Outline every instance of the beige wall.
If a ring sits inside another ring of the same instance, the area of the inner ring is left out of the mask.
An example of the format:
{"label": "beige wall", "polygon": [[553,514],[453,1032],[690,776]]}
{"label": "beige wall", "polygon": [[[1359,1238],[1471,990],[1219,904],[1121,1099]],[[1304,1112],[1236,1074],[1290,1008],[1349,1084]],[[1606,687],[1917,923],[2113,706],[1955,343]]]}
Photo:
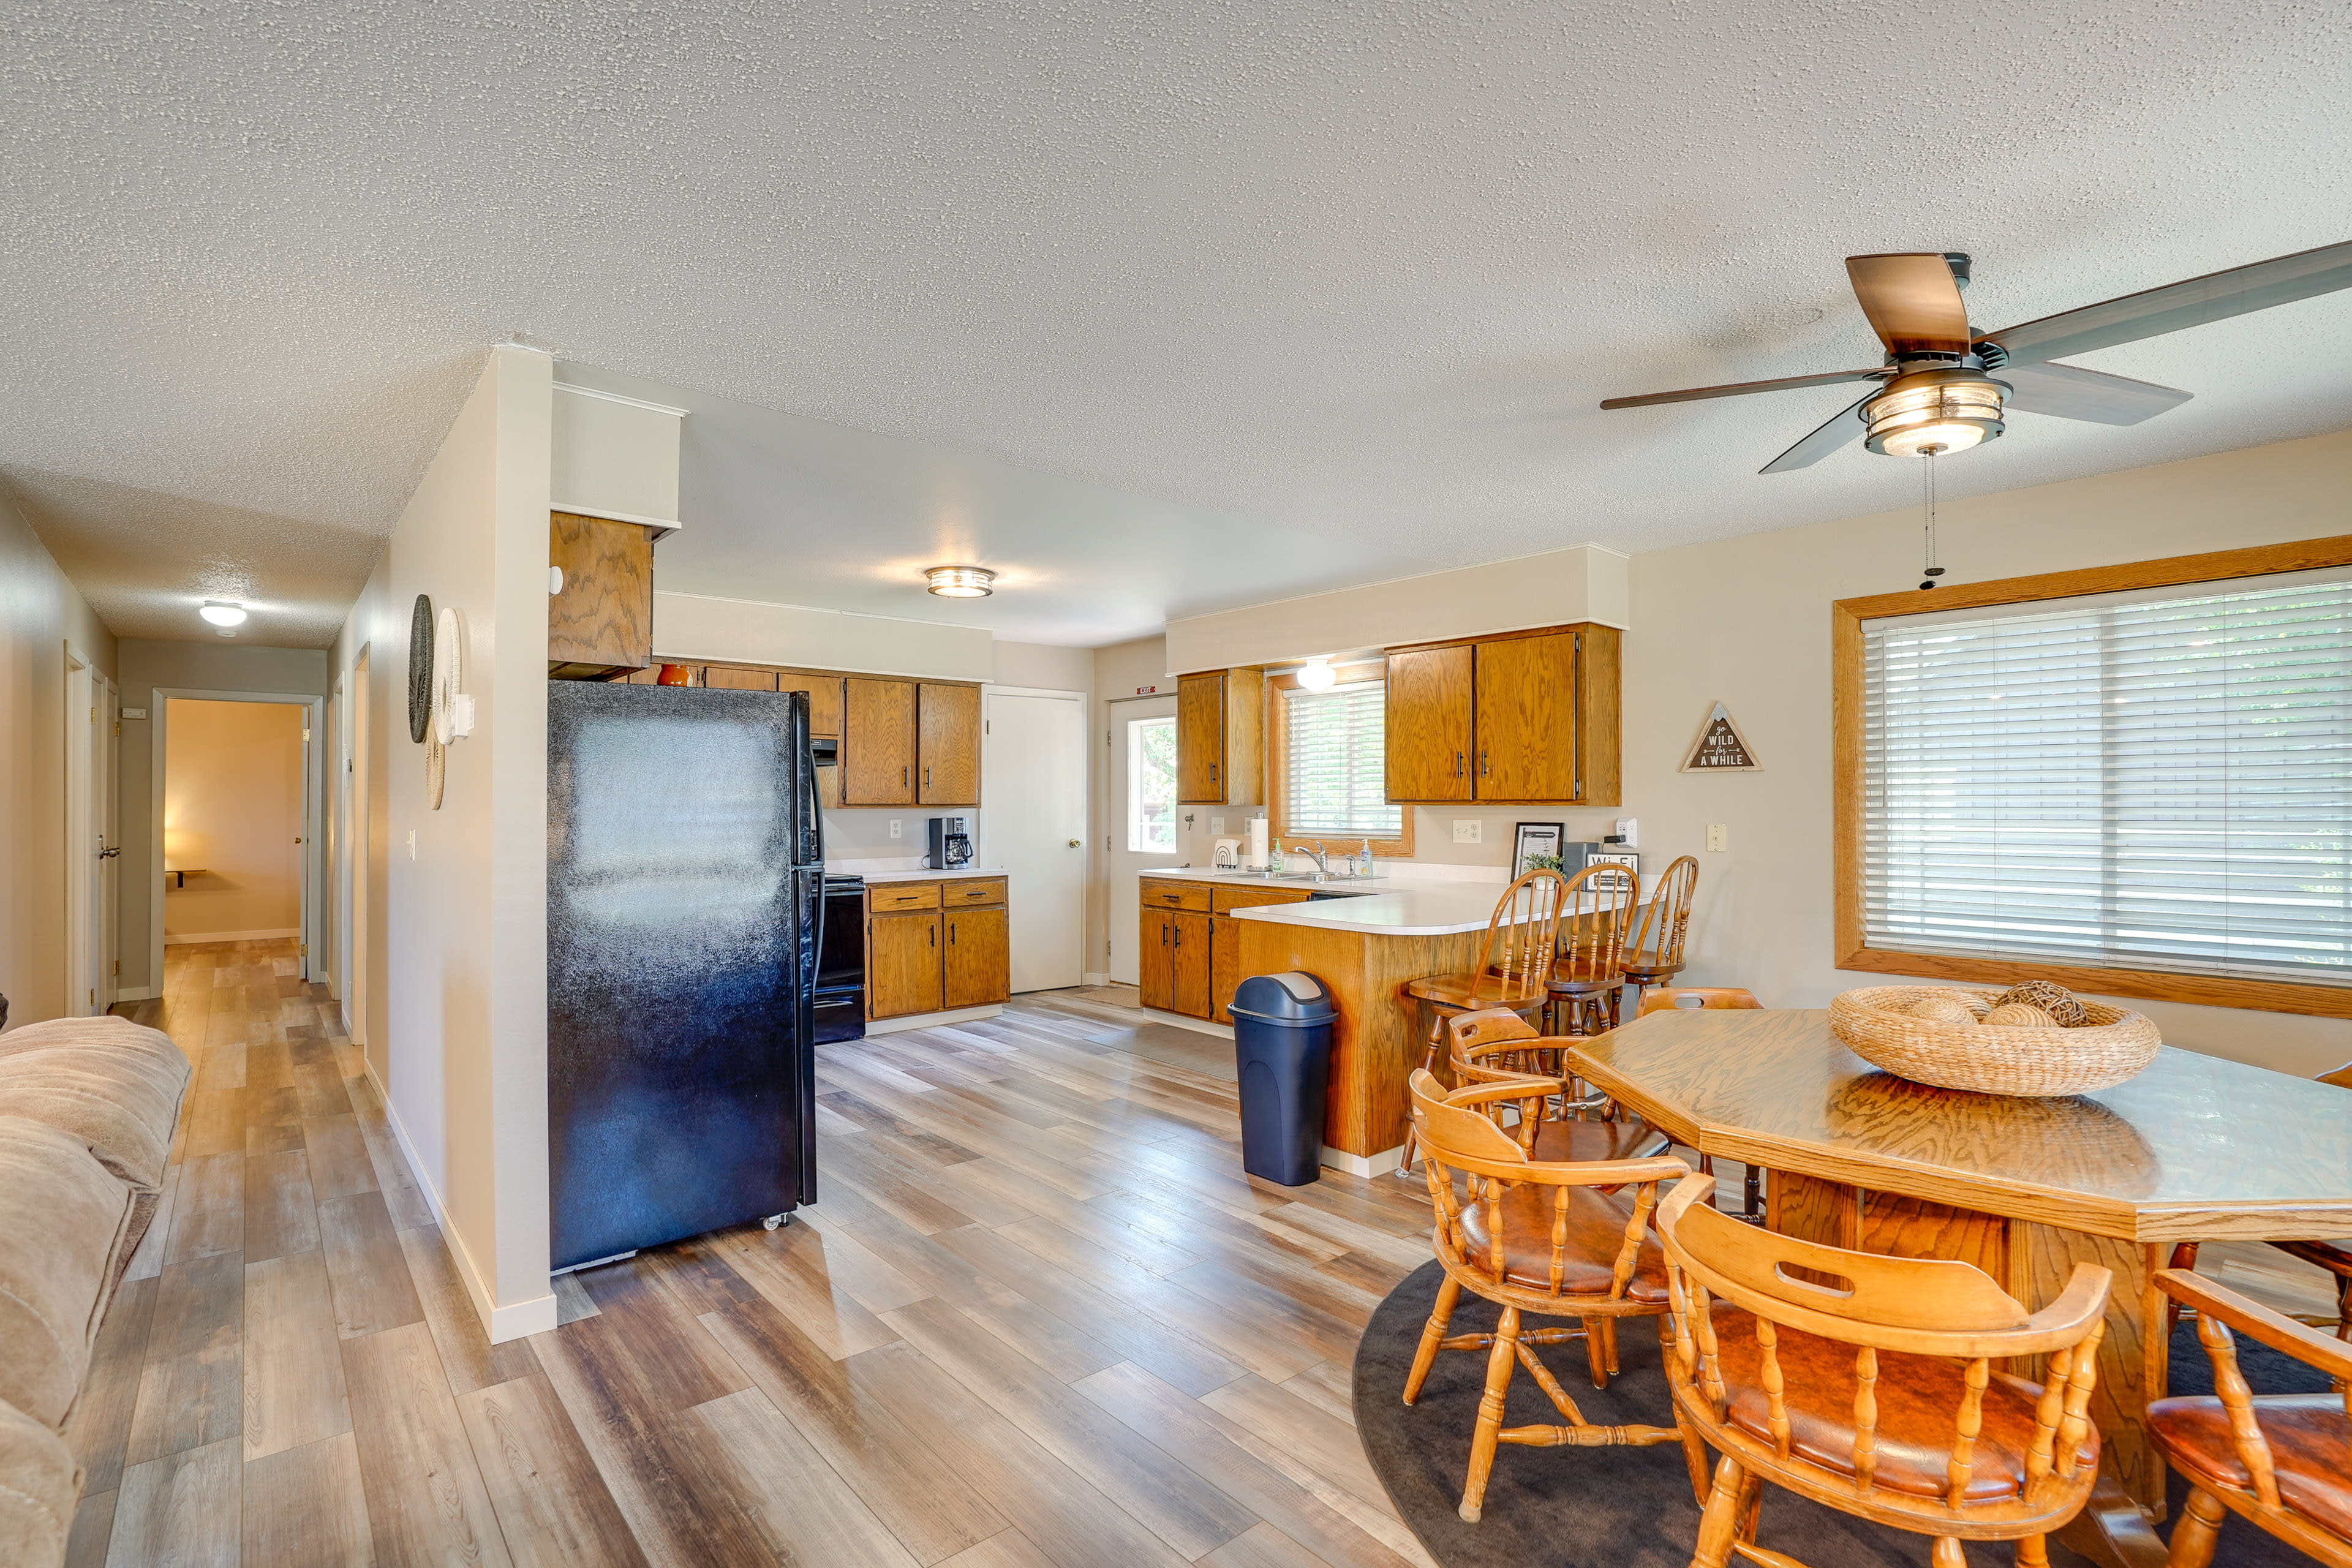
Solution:
{"label": "beige wall", "polygon": [[146,710],[148,719],[124,719],[119,746],[121,875],[118,925],[122,993],[126,999],[160,994],[160,943],[155,905],[162,886],[155,851],[152,750],[159,689],[323,696],[329,689],[329,655],[325,650],[269,647],[229,639],[209,638],[203,641],[121,640],[119,658],[123,706]]}
{"label": "beige wall", "polygon": [[[656,591],[652,643],[656,653],[684,659],[746,662],[945,679],[986,680],[992,678],[993,657],[991,635],[983,628],[822,609]],[[655,570],[659,576],[661,546],[656,542]]]}
{"label": "beige wall", "polygon": [[68,645],[110,679],[118,668],[117,642],[63,574],[4,489],[0,490],[0,994],[9,997],[11,1026],[58,1016],[64,1012],[66,952],[64,822],[66,649]]}
{"label": "beige wall", "polygon": [[170,702],[165,745],[163,817],[166,866],[200,872],[164,892],[164,930],[167,942],[244,940],[297,934],[302,912],[303,709],[285,704],[173,699]]}
{"label": "beige wall", "polygon": [[[371,753],[369,1058],[402,1142],[442,1220],[467,1289],[496,1341],[554,1326],[549,1276],[545,990],[546,632],[551,361],[523,350],[499,348],[409,501],[333,652],[333,669],[347,679],[362,649],[369,653]],[[408,739],[404,687],[411,606],[419,593],[459,612],[467,631],[466,688],[477,701],[476,731],[450,748],[443,807],[426,802],[422,748]]]}
{"label": "beige wall", "polygon": [[[1748,985],[1771,1006],[1822,1006],[1834,992],[1879,980],[1833,967],[1832,933],[1829,605],[1834,599],[1913,588],[1919,580],[1920,515],[1910,508],[1636,556],[1633,626],[1625,639],[1624,718],[1625,813],[1639,816],[1644,867],[1655,870],[1681,853],[1696,854],[1702,867],[1688,983]],[[1961,583],[2352,532],[2352,431],[1942,504],[1938,523],[1948,582]],[[2320,1071],[2352,1057],[2352,1024],[2330,1019],[2125,1000],[2156,1017],[2169,1043],[2298,1073]],[[1686,775],[1677,769],[1711,703],[1724,701],[1766,770],[1756,773]],[[1705,852],[1705,826],[1716,822],[1728,828],[1727,851]]]}

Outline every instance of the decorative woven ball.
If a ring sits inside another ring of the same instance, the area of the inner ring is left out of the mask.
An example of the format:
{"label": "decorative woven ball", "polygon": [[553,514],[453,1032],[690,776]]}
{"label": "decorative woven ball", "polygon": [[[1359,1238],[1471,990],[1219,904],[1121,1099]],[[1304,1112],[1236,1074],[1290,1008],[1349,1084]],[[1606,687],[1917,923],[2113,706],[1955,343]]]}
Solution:
{"label": "decorative woven ball", "polygon": [[2057,1026],[2052,1016],[2042,1008],[2028,1004],[2011,1002],[1994,1006],[1983,1021],[1987,1026],[2044,1027]]}
{"label": "decorative woven ball", "polygon": [[1910,1015],[1927,1021],[1955,1026],[1974,1026],[1978,1021],[1977,1014],[1965,1001],[1948,994],[1935,993],[1921,998],[1907,1008]]}
{"label": "decorative woven ball", "polygon": [[2041,1008],[2057,1026],[2070,1027],[2082,1026],[2085,1021],[2084,1006],[2076,996],[2063,987],[2047,980],[2033,980],[2013,985],[1992,1000],[1992,1005],[1997,1008],[2009,1004],[2022,1004]]}

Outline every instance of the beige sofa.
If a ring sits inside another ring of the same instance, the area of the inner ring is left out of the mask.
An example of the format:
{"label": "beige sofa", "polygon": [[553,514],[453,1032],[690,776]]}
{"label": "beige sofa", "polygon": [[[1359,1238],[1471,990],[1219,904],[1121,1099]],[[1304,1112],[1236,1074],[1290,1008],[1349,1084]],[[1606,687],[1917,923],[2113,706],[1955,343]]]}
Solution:
{"label": "beige sofa", "polygon": [[152,1219],[192,1069],[170,1037],[119,1017],[52,1020],[0,1033],[0,1563],[39,1565],[60,1563],[84,1475],[60,1435],[73,1414],[105,1310]]}

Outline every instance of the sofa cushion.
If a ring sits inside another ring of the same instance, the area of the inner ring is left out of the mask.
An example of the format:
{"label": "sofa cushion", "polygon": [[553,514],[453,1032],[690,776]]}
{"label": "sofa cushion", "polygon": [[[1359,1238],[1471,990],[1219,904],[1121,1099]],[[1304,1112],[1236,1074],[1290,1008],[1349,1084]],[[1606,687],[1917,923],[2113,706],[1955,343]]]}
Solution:
{"label": "sofa cushion", "polygon": [[0,1562],[26,1568],[49,1568],[63,1562],[68,1533],[85,1478],[61,1437],[19,1410],[0,1404]]}
{"label": "sofa cushion", "polygon": [[0,1116],[18,1114],[78,1137],[103,1166],[128,1184],[151,1192],[160,1190],[191,1069],[185,1056],[167,1036],[115,1016],[52,1020],[0,1035]]}
{"label": "sofa cushion", "polygon": [[54,1428],[63,1426],[85,1374],[100,1313],[132,1215],[132,1189],[103,1168],[78,1137],[27,1118],[0,1115],[0,1399]]}

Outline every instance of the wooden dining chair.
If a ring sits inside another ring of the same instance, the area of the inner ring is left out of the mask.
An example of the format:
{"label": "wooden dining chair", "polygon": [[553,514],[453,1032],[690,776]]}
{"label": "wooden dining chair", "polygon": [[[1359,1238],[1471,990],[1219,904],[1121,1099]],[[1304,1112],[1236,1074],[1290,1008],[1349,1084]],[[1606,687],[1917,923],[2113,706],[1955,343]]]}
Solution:
{"label": "wooden dining chair", "polygon": [[[1543,1098],[1562,1089],[1557,1079],[1524,1079],[1446,1091],[1429,1072],[1416,1070],[1409,1084],[1433,1212],[1433,1247],[1445,1274],[1402,1392],[1403,1403],[1414,1405],[1441,1350],[1487,1352],[1486,1373],[1458,1513],[1465,1521],[1478,1521],[1498,1445],[1589,1447],[1685,1442],[1689,1463],[1703,1469],[1704,1458],[1678,1426],[1590,1423],[1536,1352],[1537,1347],[1583,1339],[1592,1384],[1600,1389],[1619,1368],[1614,1326],[1621,1316],[1663,1317],[1668,1304],[1664,1258],[1648,1231],[1660,1183],[1687,1174],[1688,1167],[1672,1157],[1567,1163],[1531,1161],[1520,1143],[1491,1120],[1490,1106],[1516,1101],[1523,1118],[1540,1115]],[[1523,1365],[1567,1424],[1502,1427],[1508,1384]],[[1448,1336],[1452,1316],[1465,1289],[1501,1308],[1495,1332]],[[1577,1328],[1525,1328],[1522,1316],[1580,1319]],[[1632,1189],[1614,1197],[1600,1188]]]}
{"label": "wooden dining chair", "polygon": [[1688,924],[1699,868],[1696,858],[1685,855],[1673,861],[1655,881],[1651,899],[1642,910],[1625,943],[1622,973],[1625,982],[1645,990],[1664,984],[1683,967]]}
{"label": "wooden dining chair", "polygon": [[1625,984],[1622,963],[1626,936],[1640,910],[1640,875],[1622,864],[1598,861],[1582,868],[1564,888],[1555,957],[1549,986],[1552,1034],[1582,1038],[1608,1032],[1618,1026],[1621,996]]}
{"label": "wooden dining chair", "polygon": [[1644,991],[1636,1016],[1664,1010],[1728,1009],[1760,1009],[1762,1005],[1749,990],[1734,987],[1668,987],[1660,986]]}
{"label": "wooden dining chair", "polygon": [[[2171,1568],[2205,1568],[2212,1560],[2225,1509],[2332,1568],[2352,1568],[2352,1348],[2192,1273],[2176,1268],[2157,1271],[2153,1281],[2169,1300],[2195,1310],[2199,1337],[2211,1363],[2215,1395],[2163,1398],[2147,1406],[2150,1439],[2191,1488],[2184,1512],[2175,1526],[2167,1560]],[[2332,1377],[2338,1387],[2329,1394],[2253,1395],[2237,1362],[2233,1330]]]}
{"label": "wooden dining chair", "polygon": [[[1562,879],[1555,869],[1529,870],[1511,883],[1497,900],[1483,939],[1476,967],[1468,973],[1426,976],[1406,983],[1402,995],[1425,1010],[1423,1071],[1437,1072],[1445,1056],[1445,1019],[1461,1013],[1500,1006],[1525,1016],[1548,1006],[1547,984],[1561,909]],[[1398,1173],[1409,1176],[1415,1162],[1416,1133],[1409,1128]]]}
{"label": "wooden dining chair", "polygon": [[1540,1036],[1523,1019],[1505,1008],[1455,1015],[1447,1020],[1449,1063],[1457,1086],[1507,1083],[1532,1078],[1559,1081],[1566,1092],[1545,1098],[1536,1114],[1508,1120],[1515,1103],[1502,1100],[1488,1107],[1490,1117],[1512,1134],[1531,1160],[1548,1162],[1641,1159],[1670,1152],[1671,1138],[1640,1118],[1624,1112],[1604,1095],[1579,1093],[1582,1086],[1561,1069],[1561,1049],[1571,1042]]}
{"label": "wooden dining chair", "polygon": [[[2352,1239],[2288,1239],[2270,1241],[2271,1246],[2331,1274],[2337,1301],[2335,1338],[2352,1342]],[[2194,1270],[2201,1244],[2191,1241],[2176,1244],[2169,1258],[2171,1268]],[[2352,1089],[2352,1063],[2348,1063],[2316,1076],[2313,1081]],[[2167,1334],[2181,1318],[2181,1306],[2177,1300],[2167,1302]]]}
{"label": "wooden dining chair", "polygon": [[[2097,1478],[2098,1436],[2087,1415],[2112,1277],[2106,1268],[2079,1263],[2058,1300],[2032,1314],[1972,1264],[1853,1252],[1747,1226],[1706,1206],[1706,1178],[1681,1181],[1658,1211],[1658,1231],[1668,1263],[1671,1336],[1667,1375],[1681,1421],[1721,1455],[1707,1496],[1691,1568],[1723,1568],[1732,1558],[1802,1568],[1799,1560],[1754,1542],[1762,1482],[1880,1525],[1932,1537],[1934,1568],[1964,1568],[1962,1541],[2011,1541],[2020,1568],[2047,1568],[2044,1537],[2075,1517]],[[1997,1362],[2019,1356],[2048,1356],[2048,1383],[2039,1385],[1992,1369]]]}

